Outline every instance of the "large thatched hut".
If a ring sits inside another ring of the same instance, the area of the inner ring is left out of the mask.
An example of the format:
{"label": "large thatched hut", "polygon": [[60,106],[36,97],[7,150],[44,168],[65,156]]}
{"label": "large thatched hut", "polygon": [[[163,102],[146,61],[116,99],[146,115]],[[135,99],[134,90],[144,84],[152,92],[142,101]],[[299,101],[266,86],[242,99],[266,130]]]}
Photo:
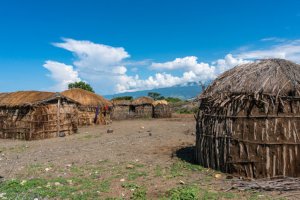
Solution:
{"label": "large thatched hut", "polygon": [[118,99],[120,100],[112,100],[113,107],[112,118],[114,120],[123,120],[133,118],[135,115],[135,110],[132,104],[131,100],[124,100]]}
{"label": "large thatched hut", "polygon": [[133,107],[134,106],[135,117],[138,118],[152,118],[153,116],[153,105],[151,104],[155,101],[152,98],[148,97],[140,97],[136,99],[135,98],[132,102]]}
{"label": "large thatched hut", "polygon": [[101,96],[91,92],[81,89],[77,88],[73,88],[62,92],[63,95],[79,103],[79,106],[77,107],[78,111],[78,125],[81,126],[86,126],[96,124],[106,124],[110,119],[110,115],[112,107],[112,103]]}
{"label": "large thatched hut", "polygon": [[220,75],[199,97],[200,103],[200,107],[197,118],[196,155],[196,159],[201,165],[230,173],[253,178],[291,176],[295,177],[300,175],[300,73],[300,65],[281,59],[267,59],[238,66]]}
{"label": "large thatched hut", "polygon": [[58,93],[33,91],[19,91],[21,92],[5,93],[0,93],[0,138],[24,139],[27,140],[42,139],[73,134],[73,133],[77,132],[77,114],[76,110],[77,102],[74,101]]}
{"label": "large thatched hut", "polygon": [[171,116],[171,112],[172,114],[171,108],[169,104],[166,100],[158,100],[153,102],[153,117],[156,118],[170,118]]}

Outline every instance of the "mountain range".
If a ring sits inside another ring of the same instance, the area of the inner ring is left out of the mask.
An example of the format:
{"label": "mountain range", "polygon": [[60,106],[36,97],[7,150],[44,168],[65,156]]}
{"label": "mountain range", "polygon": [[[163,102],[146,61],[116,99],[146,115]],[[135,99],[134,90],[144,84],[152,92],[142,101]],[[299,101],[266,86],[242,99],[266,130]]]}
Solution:
{"label": "mountain range", "polygon": [[160,88],[156,89],[139,91],[134,92],[130,92],[120,93],[112,95],[104,95],[105,98],[110,99],[117,97],[124,96],[131,96],[134,98],[136,98],[142,96],[147,96],[149,92],[156,92],[161,94],[162,96],[167,97],[176,97],[184,100],[191,99],[197,96],[201,93],[202,89],[200,88],[202,87],[197,84],[191,83],[185,86],[177,86],[164,88]]}

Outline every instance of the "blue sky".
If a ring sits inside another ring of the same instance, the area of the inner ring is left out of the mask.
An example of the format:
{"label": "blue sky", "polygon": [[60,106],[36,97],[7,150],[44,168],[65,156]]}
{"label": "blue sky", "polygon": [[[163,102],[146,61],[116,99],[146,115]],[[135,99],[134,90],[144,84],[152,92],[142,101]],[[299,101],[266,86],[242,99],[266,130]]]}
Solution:
{"label": "blue sky", "polygon": [[23,1],[9,0],[0,2],[0,92],[22,90],[44,90],[59,91],[65,89],[69,82],[82,80],[91,84],[99,94],[107,94],[180,85],[195,81],[204,81],[213,79],[219,74],[235,65],[245,63],[257,59],[271,57],[278,57],[300,62],[300,1],[293,0],[277,1],[242,0],[228,1],[154,0],[94,0],[75,0]]}

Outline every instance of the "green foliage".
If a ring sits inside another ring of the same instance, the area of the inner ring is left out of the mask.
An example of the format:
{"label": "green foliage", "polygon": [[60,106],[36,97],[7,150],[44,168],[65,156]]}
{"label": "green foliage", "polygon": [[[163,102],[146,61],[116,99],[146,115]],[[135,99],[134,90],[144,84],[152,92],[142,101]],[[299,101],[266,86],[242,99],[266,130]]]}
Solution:
{"label": "green foliage", "polygon": [[172,97],[168,97],[164,99],[170,103],[175,103],[183,101],[179,98]]}
{"label": "green foliage", "polygon": [[166,98],[163,96],[160,95],[162,94],[155,92],[150,92],[149,91],[148,96],[154,99],[155,100],[163,100]]}
{"label": "green foliage", "polygon": [[95,93],[93,89],[89,84],[82,81],[80,81],[78,82],[70,83],[68,86],[69,89],[75,88],[79,88],[85,90]]}
{"label": "green foliage", "polygon": [[122,186],[124,188],[134,190],[139,188],[139,186],[137,184],[133,183],[123,183]]}
{"label": "green foliage", "polygon": [[116,97],[111,100],[133,100],[133,97],[131,96],[122,96],[120,97]]}
{"label": "green foliage", "polygon": [[136,200],[144,200],[148,199],[146,197],[147,192],[145,188],[139,188],[135,190],[134,189],[133,195],[132,193],[131,199]]}
{"label": "green foliage", "polygon": [[175,200],[195,200],[200,199],[199,196],[199,188],[196,186],[184,186],[182,187],[176,188],[169,191],[168,195],[168,199]]}
{"label": "green foliage", "polygon": [[198,109],[199,108],[195,107],[191,109],[184,107],[186,108],[181,108],[176,111],[176,113],[183,114],[196,114],[198,110]]}

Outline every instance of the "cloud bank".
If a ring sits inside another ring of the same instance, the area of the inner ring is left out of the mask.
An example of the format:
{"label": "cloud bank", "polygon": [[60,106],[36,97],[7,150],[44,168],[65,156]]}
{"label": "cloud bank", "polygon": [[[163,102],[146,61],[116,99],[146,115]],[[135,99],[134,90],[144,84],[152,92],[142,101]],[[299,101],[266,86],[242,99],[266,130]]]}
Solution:
{"label": "cloud bank", "polygon": [[[291,60],[300,63],[300,40],[288,40],[273,37],[260,40],[263,42],[271,42],[275,43],[268,48],[242,51],[240,50],[238,53],[225,55],[224,58],[218,59],[211,63],[198,61],[197,56],[188,56],[164,62],[151,62],[150,60],[140,61],[131,61],[129,53],[122,47],[114,47],[89,41],[79,40],[64,38],[62,42],[52,44],[56,47],[64,49],[72,53],[74,57],[74,61],[70,64],[66,64],[51,60],[45,61],[44,67],[50,71],[49,77],[55,82],[53,89],[58,91],[66,89],[68,84],[75,81],[84,80],[88,82],[100,93],[107,94],[141,90],[174,86],[177,85],[184,85],[190,82],[206,81],[211,80],[221,73],[237,65],[251,62],[256,59],[271,58],[282,58]],[[142,79],[139,74],[140,70],[144,70],[149,76]],[[129,69],[128,65],[134,65],[134,67]],[[138,68],[139,63],[144,68]]]}

